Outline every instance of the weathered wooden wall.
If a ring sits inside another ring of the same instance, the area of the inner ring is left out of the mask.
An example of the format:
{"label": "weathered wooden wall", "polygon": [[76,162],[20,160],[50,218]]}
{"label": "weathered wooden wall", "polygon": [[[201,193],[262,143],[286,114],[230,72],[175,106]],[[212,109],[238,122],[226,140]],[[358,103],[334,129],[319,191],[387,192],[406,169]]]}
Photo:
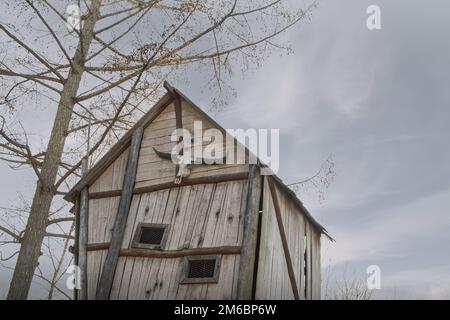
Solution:
{"label": "weathered wooden wall", "polygon": [[[129,248],[138,222],[170,224],[165,250],[180,250],[184,249],[226,246],[239,246],[242,241],[243,210],[245,206],[246,188],[246,181],[237,181],[211,184],[188,186],[168,189],[134,196],[132,202],[122,247]],[[221,299],[231,299],[235,295],[239,262],[239,255],[222,255],[219,282],[215,284],[179,284],[182,270],[181,265],[183,258],[158,259],[152,258],[120,257],[114,280],[111,296],[112,299]],[[108,242],[110,238],[109,230],[112,226],[115,210],[117,210],[118,198],[90,200],[91,231],[89,242]],[[89,298],[93,299],[101,268],[107,251],[89,251],[88,261],[89,277]]]}
{"label": "weathered wooden wall", "polygon": [[[189,186],[158,191],[153,193],[134,195],[132,202],[123,244],[123,248],[129,248],[137,222],[170,223],[169,236],[165,250],[176,250],[187,248],[240,245],[242,231],[241,202],[234,199],[245,199],[245,181]],[[231,298],[234,292],[225,288],[231,284],[234,291],[233,277],[237,277],[237,270],[239,263],[239,256],[222,256],[219,284],[182,285],[178,288],[179,274],[182,258],[162,259],[120,257],[111,295],[112,298],[126,298],[129,293],[136,298],[184,298],[188,287],[195,289],[189,294],[203,298],[207,295],[211,297],[216,294]],[[175,176],[175,166],[171,161],[161,159],[154,153],[153,146],[162,151],[170,151],[175,144],[170,137],[176,126],[175,112],[173,103],[168,106],[145,128],[139,157],[135,188],[153,186],[173,181]],[[97,199],[91,199],[89,203],[89,243],[102,243],[109,242],[111,238],[111,231],[119,201],[119,196]],[[128,153],[126,149],[89,188],[89,194],[121,189]],[[107,251],[102,250],[88,252],[88,294],[90,299],[94,299],[96,289]],[[132,274],[136,278],[141,272],[150,275],[146,281],[159,281],[170,276],[175,281],[161,285],[165,288],[159,295],[149,284],[144,294],[129,289],[131,284],[126,279]],[[212,166],[199,166],[193,169],[190,178],[196,178],[213,175],[244,172],[248,171],[248,165],[214,165]],[[201,120],[203,131],[215,127],[183,100],[182,107],[183,127],[193,132],[194,120]],[[217,291],[211,289],[218,286],[224,286]],[[149,289],[153,294],[147,294]]]}
{"label": "weathered wooden wall", "polygon": [[[320,299],[320,233],[315,229],[301,212],[287,196],[276,186],[276,190],[289,249],[300,299]],[[257,279],[255,299],[294,299],[292,288],[287,270],[287,266],[283,250],[282,243],[272,198],[267,180],[264,179],[263,207]],[[306,276],[304,271],[306,265]]]}
{"label": "weathered wooden wall", "polygon": [[95,181],[89,188],[89,193],[101,192],[113,190],[120,190],[122,187],[124,176],[125,168],[128,157],[128,147]]}
{"label": "weathered wooden wall", "polygon": [[[171,134],[176,128],[176,118],[174,105],[171,104],[153,121],[145,129],[140,153],[138,169],[136,179],[136,188],[151,186],[173,181],[175,174],[175,165],[172,161],[160,159],[154,151],[153,146],[160,151],[166,151],[170,152],[176,143],[171,141]],[[247,165],[228,164],[224,165],[200,166],[195,166],[190,174],[189,178],[197,178],[213,175],[243,172],[249,171]],[[188,130],[193,134],[194,126],[194,121],[202,121],[203,132],[215,126],[207,120],[187,103],[183,101],[181,106],[183,127]],[[208,145],[208,142],[203,143]]]}
{"label": "weathered wooden wall", "polygon": [[[111,231],[118,208],[120,197],[111,197],[109,198],[89,200],[89,218],[88,239],[88,243],[102,243],[109,242],[111,238]],[[88,299],[94,299],[99,278],[101,272],[103,267],[103,263],[106,257],[107,251],[103,250],[104,251],[88,251],[87,265],[88,273]]]}

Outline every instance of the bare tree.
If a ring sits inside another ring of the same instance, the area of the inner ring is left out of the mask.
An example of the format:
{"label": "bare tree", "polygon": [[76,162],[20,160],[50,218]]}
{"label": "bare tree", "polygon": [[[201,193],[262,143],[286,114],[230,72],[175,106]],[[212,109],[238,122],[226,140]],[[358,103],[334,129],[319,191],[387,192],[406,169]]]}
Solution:
{"label": "bare tree", "polygon": [[[47,291],[47,298],[52,300],[57,292],[57,298],[71,299],[71,295],[61,285],[65,271],[72,262],[73,256],[67,254],[69,243],[73,239],[74,223],[74,217],[65,216],[66,204],[49,213],[50,222],[42,245],[40,263],[43,267],[39,265],[35,271],[35,284],[41,286],[43,290]],[[21,198],[21,205],[13,207],[0,207],[0,218],[1,224],[9,227],[4,229],[5,232],[0,233],[0,248],[8,247],[8,253],[4,254],[0,250],[0,267],[14,271],[11,262],[19,251],[17,247],[20,243],[23,233],[15,230],[24,230],[30,209],[25,199]],[[66,228],[66,223],[70,223],[70,227]],[[14,225],[9,222],[14,220]],[[4,228],[0,225],[0,229]]]}
{"label": "bare tree", "polygon": [[[181,78],[192,66],[209,77],[208,85],[219,90],[225,90],[227,77],[236,69],[241,70],[260,63],[272,50],[289,49],[275,42],[279,34],[309,16],[316,3],[300,9],[282,0],[108,0],[78,0],[77,10],[70,12],[70,21],[65,12],[72,1],[40,0],[20,0],[5,2],[0,27],[0,104],[3,108],[0,129],[0,157],[14,168],[26,166],[32,169],[36,176],[36,187],[24,229],[17,234],[14,226],[2,226],[1,231],[20,247],[7,299],[26,299],[37,266],[44,238],[51,235],[47,230],[51,221],[49,217],[55,202],[55,196],[63,195],[79,173],[81,155],[87,149],[94,162],[150,104],[160,96],[161,84],[168,76]],[[56,112],[49,140],[30,133],[24,125],[23,113]],[[14,17],[11,22],[5,22],[9,17]],[[71,236],[67,231],[64,238]]]}
{"label": "bare tree", "polygon": [[325,280],[323,284],[324,288],[323,298],[327,300],[371,300],[373,297],[373,291],[368,289],[366,280],[363,276],[359,276],[354,272],[350,272],[347,265],[342,270],[338,271],[333,267],[329,266],[326,270],[325,275]]}
{"label": "bare tree", "polygon": [[307,193],[307,192],[317,194],[319,203],[323,203],[325,200],[325,195],[326,189],[328,189],[334,180],[336,176],[335,166],[335,162],[331,154],[321,165],[317,172],[308,178],[288,184],[288,185],[295,193],[299,195]]}

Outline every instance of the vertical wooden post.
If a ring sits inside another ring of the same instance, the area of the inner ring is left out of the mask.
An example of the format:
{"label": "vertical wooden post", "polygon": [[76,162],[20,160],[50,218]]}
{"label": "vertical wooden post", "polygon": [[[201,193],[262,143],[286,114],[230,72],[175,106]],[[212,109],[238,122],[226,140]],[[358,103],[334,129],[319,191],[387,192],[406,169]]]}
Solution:
{"label": "vertical wooden post", "polygon": [[311,228],[311,269],[311,300],[321,300],[321,280],[320,257],[320,233],[316,228]]}
{"label": "vertical wooden post", "polygon": [[137,128],[133,133],[132,139],[125,171],[123,185],[118,209],[112,232],[112,237],[101,275],[96,294],[96,299],[101,300],[105,300],[109,299],[110,293],[112,286],[115,272],[124,235],[128,215],[132,198],[132,191],[134,186],[139,154],[143,132],[143,128]]}
{"label": "vertical wooden post", "polygon": [[[75,201],[75,208],[74,212],[75,218],[75,232],[74,247],[73,245],[74,250],[73,252],[74,258],[74,262],[75,266],[79,266],[79,233],[80,221],[79,217],[80,213],[80,195],[79,193]],[[79,289],[75,286],[73,290],[74,298],[74,300],[79,300]]]}
{"label": "vertical wooden post", "polygon": [[261,176],[257,165],[253,164],[249,166],[246,206],[244,215],[243,234],[242,247],[241,251],[239,269],[237,289],[237,299],[244,300],[242,299],[248,300],[252,298],[252,293],[254,274],[256,254],[258,221],[259,215],[259,208],[261,192]]}
{"label": "vertical wooden post", "polygon": [[176,128],[179,129],[183,129],[182,117],[181,100],[179,96],[177,96],[174,101],[174,105],[176,117]]}
{"label": "vertical wooden post", "polygon": [[288,246],[287,238],[285,232],[281,214],[281,210],[279,204],[278,197],[276,191],[275,186],[271,177],[268,178],[268,183],[273,202],[275,213],[280,234],[284,253],[285,258],[287,266],[289,278],[290,280],[293,293],[295,300],[299,300],[300,298],[292,262]]}
{"label": "vertical wooden post", "polygon": [[311,261],[312,241],[312,228],[309,222],[307,222],[305,227],[306,241],[305,263],[306,267],[305,282],[305,299],[310,300],[312,300],[312,265]]}
{"label": "vertical wooden post", "polygon": [[[81,300],[88,300],[87,291],[87,256],[88,234],[88,224],[89,206],[88,191],[88,187],[86,187],[80,192],[79,211],[79,223],[78,246],[78,264],[80,272],[80,291],[78,297]],[[88,162],[87,158],[83,158],[82,163],[82,173],[84,176],[87,172],[88,166]]]}

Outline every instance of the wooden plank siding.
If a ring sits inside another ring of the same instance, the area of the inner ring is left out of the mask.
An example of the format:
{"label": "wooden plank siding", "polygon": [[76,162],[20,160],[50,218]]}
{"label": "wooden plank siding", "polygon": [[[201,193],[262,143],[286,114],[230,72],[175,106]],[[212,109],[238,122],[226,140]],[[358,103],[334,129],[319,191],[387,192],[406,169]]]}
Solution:
{"label": "wooden plank siding", "polygon": [[128,158],[128,147],[100,176],[89,188],[89,193],[101,192],[120,189],[122,188],[123,181],[126,163]]}
{"label": "wooden plank siding", "polygon": [[[239,245],[241,240],[239,233],[242,224],[241,213],[241,201],[232,201],[236,198],[241,199],[245,194],[245,181],[215,184],[190,186],[159,191],[141,195],[137,209],[133,217],[131,212],[127,224],[127,233],[126,242],[122,243],[124,248],[129,247],[132,235],[137,221],[141,222],[170,224],[165,250],[180,250],[190,248],[229,246]],[[235,264],[238,264],[238,256],[223,255],[219,281],[215,284],[180,284],[183,258],[167,259],[121,257],[123,271],[118,267],[112,293],[112,299],[202,299],[211,298],[212,294],[222,294],[222,298],[231,299]],[[136,279],[144,275],[149,277],[144,279]],[[135,283],[141,284],[136,288]]]}
{"label": "wooden plank siding", "polygon": [[[110,242],[111,238],[111,231],[114,223],[115,215],[118,209],[120,197],[111,197],[113,198],[101,199],[97,199],[89,200],[89,218],[88,243]],[[102,269],[104,260],[106,258],[107,250],[102,251],[88,251],[88,258],[87,266],[88,272],[88,299],[95,299],[96,290],[100,273]]]}
{"label": "wooden plank siding", "polygon": [[[303,214],[275,184],[282,220],[290,252],[296,282],[299,290],[300,299],[320,299],[320,233],[308,221]],[[294,299],[287,266],[283,252],[282,240],[278,228],[275,210],[267,179],[264,179],[263,206],[258,268],[255,299]],[[306,263],[307,274],[304,273]],[[315,246],[310,245],[314,240]],[[309,241],[305,241],[305,234]],[[305,261],[305,247],[307,252]],[[311,279],[315,279],[314,284]]]}
{"label": "wooden plank siding", "polygon": [[[171,188],[154,192],[136,195],[133,198],[127,222],[122,248],[129,248],[138,222],[151,223],[162,223],[170,225],[165,250],[175,250],[229,246],[240,246],[242,242],[243,218],[247,188],[247,180]],[[164,259],[120,256],[111,292],[111,299],[210,299],[214,298],[227,299],[235,298],[239,263],[239,255],[222,255],[219,282],[215,284],[179,284],[181,276],[183,258]],[[108,242],[111,236],[109,230],[112,226],[113,214],[107,214],[117,210],[118,197],[90,200],[90,208],[96,213],[89,216],[93,218],[90,224],[99,226],[91,229],[92,233],[89,239],[89,243]],[[95,286],[98,281],[98,274],[102,267],[106,251],[89,251],[89,299],[95,298]]]}
{"label": "wooden plank siding", "polygon": [[[154,146],[160,151],[170,152],[177,143],[171,141],[172,132],[176,129],[176,118],[174,104],[172,103],[164,109],[158,117],[145,128],[141,149],[138,168],[136,179],[136,188],[145,187],[173,181],[175,174],[175,164],[171,161],[160,159],[153,150]],[[212,175],[248,172],[248,165],[242,164],[224,164],[222,165],[205,165],[195,166],[192,170],[189,178],[199,178]],[[216,128],[198,112],[191,107],[189,103],[183,101],[181,102],[183,128],[188,129],[192,136],[194,133],[194,121],[201,121],[204,133],[207,129]],[[206,140],[201,146],[209,144]],[[200,147],[198,144],[192,146],[195,148]],[[236,144],[234,154],[236,155],[237,149]],[[204,137],[209,137],[206,133]],[[223,141],[224,145],[227,142]]]}

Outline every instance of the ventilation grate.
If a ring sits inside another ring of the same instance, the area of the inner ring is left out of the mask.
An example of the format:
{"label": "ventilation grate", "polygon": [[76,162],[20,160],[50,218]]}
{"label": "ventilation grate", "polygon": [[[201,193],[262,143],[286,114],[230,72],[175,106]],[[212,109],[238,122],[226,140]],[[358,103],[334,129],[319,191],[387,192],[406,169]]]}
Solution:
{"label": "ventilation grate", "polygon": [[187,284],[210,283],[217,283],[219,278],[221,255],[197,255],[195,256],[185,256],[180,284]]}
{"label": "ventilation grate", "polygon": [[133,238],[132,247],[136,248],[153,249],[162,249],[164,246],[167,237],[168,225],[161,224],[143,223],[139,223],[136,229],[135,234]]}
{"label": "ventilation grate", "polygon": [[207,259],[203,260],[189,260],[188,278],[213,278],[214,276],[216,261],[216,259]]}
{"label": "ventilation grate", "polygon": [[162,241],[164,235],[165,229],[164,227],[142,227],[141,232],[140,238],[139,239],[139,243],[153,245],[160,245]]}

